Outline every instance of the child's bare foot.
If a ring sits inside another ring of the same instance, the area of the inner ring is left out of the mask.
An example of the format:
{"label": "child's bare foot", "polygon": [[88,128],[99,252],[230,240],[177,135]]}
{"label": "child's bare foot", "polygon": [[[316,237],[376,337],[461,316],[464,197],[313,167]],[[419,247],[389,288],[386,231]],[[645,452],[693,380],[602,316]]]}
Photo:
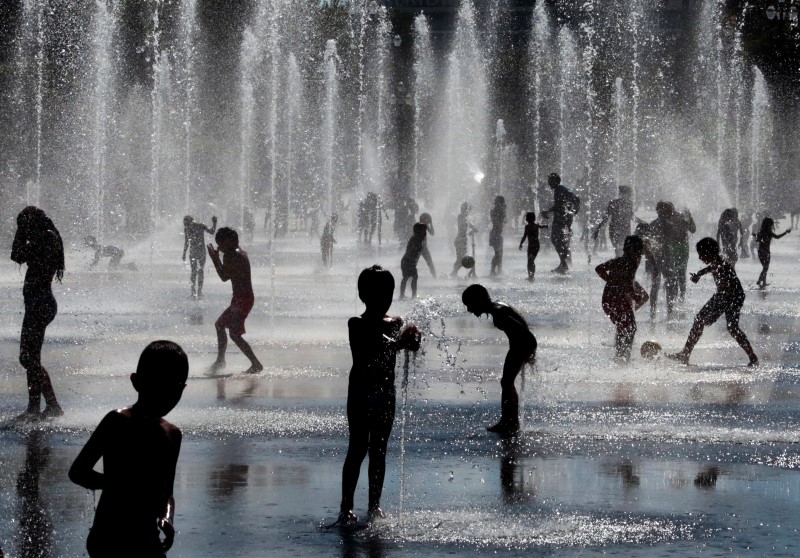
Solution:
{"label": "child's bare foot", "polygon": [[243,372],[245,374],[255,374],[259,373],[264,370],[263,369],[263,365],[259,363],[251,365],[248,369]]}
{"label": "child's bare foot", "polygon": [[667,354],[666,353],[666,357],[670,359],[681,363],[687,365],[689,364],[689,355],[683,352],[677,352],[679,353]]}
{"label": "child's bare foot", "polygon": [[226,367],[226,362],[223,360],[217,360],[209,367],[207,371],[207,375],[213,376]]}
{"label": "child's bare foot", "polygon": [[26,410],[26,411],[17,416],[12,420],[16,423],[33,423],[40,422],[44,418],[41,412],[37,410]]}
{"label": "child's bare foot", "polygon": [[54,418],[59,417],[65,415],[63,410],[58,403],[56,403],[51,405],[47,405],[41,414],[43,418]]}
{"label": "child's bare foot", "polygon": [[372,522],[378,519],[385,519],[388,515],[379,507],[370,507],[368,511],[367,521],[371,523]]}
{"label": "child's bare foot", "polygon": [[759,365],[759,361],[757,357],[752,357],[750,360],[750,361],[747,366],[751,368],[758,367]]}
{"label": "child's bare foot", "polygon": [[358,518],[351,509],[346,511],[341,511],[339,515],[336,523],[343,525],[351,525],[357,523]]}
{"label": "child's bare foot", "polygon": [[518,433],[520,429],[519,422],[514,423],[501,421],[494,425],[489,427],[486,427],[487,431],[499,434],[502,436],[505,435],[509,435]]}

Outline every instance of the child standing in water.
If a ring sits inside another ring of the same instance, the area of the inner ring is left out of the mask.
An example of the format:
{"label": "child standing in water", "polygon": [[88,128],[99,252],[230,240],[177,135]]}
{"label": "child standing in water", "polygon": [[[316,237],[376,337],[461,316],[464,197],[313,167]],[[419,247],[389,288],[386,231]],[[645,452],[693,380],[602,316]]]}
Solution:
{"label": "child standing in water", "polygon": [[485,287],[479,284],[472,284],[462,294],[462,300],[468,311],[479,317],[485,313],[492,317],[494,326],[504,332],[509,340],[509,350],[505,359],[501,381],[501,417],[498,423],[487,428],[488,431],[504,435],[513,435],[520,430],[519,409],[519,397],[514,384],[517,376],[526,363],[533,362],[536,352],[537,342],[524,318],[513,308],[507,304],[492,301]]}
{"label": "child standing in water", "polygon": [[332,267],[333,249],[333,245],[337,242],[335,236],[336,227],[338,222],[338,215],[334,212],[324,228],[320,241],[321,253],[323,265],[325,267]]}
{"label": "child standing in water", "polygon": [[[175,508],[173,489],[176,467],[182,436],[180,429],[162,418],[172,410],[180,400],[188,375],[188,360],[181,347],[170,341],[161,340],[150,343],[141,354],[136,371],[130,377],[132,385],[138,393],[138,400],[132,406],[112,411],[104,417],[75,460],[69,471],[70,481],[90,490],[102,490],[87,542],[87,550],[90,558],[111,558],[125,556],[148,558],[163,558],[173,543],[175,532],[173,525]],[[95,471],[94,466],[102,457],[103,473]],[[165,534],[164,542],[160,541],[159,530]]]}
{"label": "child standing in water", "polygon": [[358,295],[366,307],[363,314],[348,320],[349,339],[353,363],[349,378],[347,408],[349,443],[342,473],[342,498],[338,523],[346,524],[356,522],[358,517],[353,513],[355,491],[363,459],[369,454],[369,493],[368,520],[386,516],[380,507],[388,439],[393,425],[395,410],[395,373],[396,353],[403,349],[417,351],[420,345],[420,333],[414,325],[403,328],[403,320],[399,317],[390,317],[386,313],[391,305],[395,284],[392,274],[377,264],[362,271],[358,279]]}
{"label": "child standing in water", "polygon": [[774,232],[774,219],[767,217],[762,220],[760,229],[758,233],[753,235],[758,243],[758,257],[763,269],[756,284],[762,289],[767,286],[767,274],[769,269],[771,257],[771,240],[781,238],[792,231],[788,228],[784,233],[777,235]]}
{"label": "child standing in water", "polygon": [[188,249],[191,272],[190,278],[191,282],[191,296],[201,298],[204,280],[204,268],[206,260],[205,237],[205,233],[214,234],[216,230],[217,220],[216,216],[212,216],[212,227],[208,228],[205,224],[195,222],[192,216],[188,215],[183,218],[185,240],[182,258],[185,262]]}
{"label": "child standing in water", "polygon": [[[223,227],[214,235],[219,249],[214,248],[212,244],[208,244],[207,249],[220,279],[224,282],[231,280],[233,295],[230,305],[220,316],[215,324],[218,341],[218,357],[209,370],[212,374],[226,367],[225,356],[227,345],[226,328],[231,338],[252,364],[244,373],[257,373],[263,370],[263,366],[256,357],[250,345],[241,336],[246,332],[244,323],[254,304],[254,295],[252,287],[250,262],[246,252],[239,247],[238,232],[228,227]],[[224,254],[224,260],[220,260],[219,252]]]}
{"label": "child standing in water", "polygon": [[[38,207],[28,206],[17,216],[17,230],[12,244],[11,259],[18,264],[27,264],[23,290],[25,312],[21,332],[19,361],[26,370],[29,400],[27,410],[16,419],[26,421],[32,421],[64,415],[58,402],[48,372],[41,363],[41,353],[46,329],[56,316],[58,307],[52,291],[52,283],[54,276],[60,283],[65,269],[63,242],[59,232],[45,212]],[[46,408],[40,413],[40,400],[43,396]]]}
{"label": "child standing in water", "polygon": [[616,358],[623,362],[629,362],[632,345],[637,328],[634,310],[634,298],[637,309],[643,305],[648,299],[646,292],[636,283],[635,278],[641,259],[644,247],[642,239],[638,236],[627,236],[624,242],[622,256],[608,261],[596,267],[596,272],[606,283],[603,293],[602,302],[603,310],[609,317],[616,327]]}
{"label": "child standing in water", "polygon": [[411,280],[412,299],[417,297],[417,290],[418,274],[417,267],[420,256],[424,258],[434,278],[436,277],[436,273],[432,258],[428,249],[426,240],[428,227],[423,223],[416,223],[413,227],[413,235],[408,241],[405,253],[401,260],[401,266],[402,278],[400,288],[400,299],[405,299],[405,289],[408,281]]}
{"label": "child standing in water", "polygon": [[527,224],[524,230],[524,234],[520,242],[519,250],[522,250],[525,240],[528,239],[527,260],[528,281],[533,282],[536,270],[535,261],[540,249],[539,234],[539,229],[543,228],[547,228],[547,225],[541,225],[535,222],[535,213],[531,212],[527,212],[525,218]]}
{"label": "child standing in water", "polygon": [[712,273],[716,285],[717,291],[696,316],[683,350],[667,357],[688,365],[691,353],[702,334],[705,326],[713,324],[724,312],[728,331],[749,357],[749,366],[757,366],[758,360],[745,333],[739,328],[739,319],[745,296],[744,291],[732,264],[722,257],[719,243],[711,237],[700,239],[696,246],[699,258],[708,266],[690,276],[692,282],[697,283],[704,274]]}
{"label": "child standing in water", "polygon": [[493,207],[490,212],[491,228],[489,238],[489,245],[494,251],[494,255],[491,261],[491,266],[490,275],[494,276],[502,273],[503,245],[503,230],[506,220],[506,202],[504,196],[497,196]]}

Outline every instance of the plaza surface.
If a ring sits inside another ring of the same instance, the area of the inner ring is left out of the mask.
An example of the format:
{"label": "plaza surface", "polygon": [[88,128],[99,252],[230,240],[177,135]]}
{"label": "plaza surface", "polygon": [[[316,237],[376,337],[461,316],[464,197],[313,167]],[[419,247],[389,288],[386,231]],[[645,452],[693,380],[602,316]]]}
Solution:
{"label": "plaza surface", "polygon": [[[89,270],[90,254],[71,245],[63,284],[54,286],[60,312],[48,331],[43,355],[66,415],[36,429],[9,426],[26,402],[24,372],[17,362],[23,273],[9,260],[0,264],[0,418],[6,426],[0,434],[0,547],[9,556],[81,556],[93,515],[93,495],[68,481],[66,470],[104,413],[135,401],[128,378],[144,345],[157,337],[178,341],[190,355],[191,375],[181,403],[167,418],[185,431],[175,486],[177,538],[170,557],[241,556],[473,556],[477,551],[503,556],[569,555],[674,556],[795,556],[800,553],[797,518],[800,501],[800,339],[798,300],[800,239],[794,234],[773,243],[772,285],[762,292],[753,287],[761,267],[751,258],[736,266],[747,293],[741,322],[762,362],[758,369],[745,368],[746,358],[720,323],[707,329],[688,367],[664,360],[645,361],[636,354],[629,367],[613,363],[613,326],[599,307],[603,284],[592,268],[612,255],[606,251],[592,259],[578,246],[569,277],[550,274],[557,261],[552,249],[541,253],[535,283],[525,281],[525,254],[515,249],[521,233],[507,229],[504,276],[488,280],[488,259],[479,245],[477,273],[492,295],[517,307],[527,319],[539,342],[537,366],[524,377],[524,434],[507,444],[485,431],[499,413],[499,377],[507,342],[489,321],[468,315],[459,299],[467,280],[431,277],[421,261],[419,300],[396,301],[390,311],[421,325],[426,334],[419,356],[398,360],[398,410],[389,455],[383,506],[390,516],[365,529],[324,529],[338,514],[341,469],[347,444],[345,405],[350,358],[345,320],[362,310],[354,289],[358,271],[374,262],[387,265],[399,280],[400,253],[396,242],[358,250],[343,229],[331,271],[320,268],[318,241],[301,234],[274,242],[274,259],[263,236],[248,244],[257,300],[245,334],[266,367],[263,374],[241,376],[248,363],[231,344],[225,379],[205,375],[216,351],[213,323],[231,296],[208,265],[204,300],[189,299],[188,268],[181,263],[182,231],[177,227],[161,232],[158,242],[124,247],[140,271]],[[677,320],[666,323],[663,306],[653,327],[641,309],[635,347],[648,338],[660,341],[669,352],[681,349],[694,314],[715,289],[708,276],[689,288]],[[428,239],[440,274],[449,274],[453,261],[452,238],[437,235]],[[366,467],[356,495],[356,514],[366,515]],[[701,267],[693,252],[689,270]],[[700,229],[693,241],[713,231]],[[407,399],[401,385],[407,372]]]}

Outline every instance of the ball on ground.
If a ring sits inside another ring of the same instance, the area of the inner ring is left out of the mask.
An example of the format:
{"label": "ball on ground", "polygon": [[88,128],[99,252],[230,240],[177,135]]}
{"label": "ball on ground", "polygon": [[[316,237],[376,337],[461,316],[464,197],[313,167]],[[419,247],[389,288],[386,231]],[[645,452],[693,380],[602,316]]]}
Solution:
{"label": "ball on ground", "polygon": [[662,346],[658,342],[654,341],[645,341],[641,346],[640,353],[642,357],[646,359],[651,360],[655,358],[659,355],[662,350]]}
{"label": "ball on ground", "polygon": [[468,269],[472,269],[475,265],[475,259],[471,256],[465,256],[462,260],[461,262],[463,267]]}

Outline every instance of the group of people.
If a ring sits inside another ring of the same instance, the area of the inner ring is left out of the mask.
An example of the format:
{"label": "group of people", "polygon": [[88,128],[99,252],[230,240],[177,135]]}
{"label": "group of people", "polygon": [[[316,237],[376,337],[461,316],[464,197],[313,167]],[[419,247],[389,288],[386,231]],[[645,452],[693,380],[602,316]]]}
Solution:
{"label": "group of people", "polygon": [[[188,358],[178,344],[161,340],[147,345],[130,380],[139,397],[132,406],[110,412],[100,423],[70,468],[70,479],[85,488],[103,490],[87,545],[90,557],[116,556],[122,547],[139,556],[164,556],[174,539],[174,500],[172,491],[182,432],[163,418],[179,401],[188,376]],[[385,516],[380,506],[388,441],[394,421],[396,354],[403,350],[418,351],[422,332],[388,313],[396,289],[393,275],[377,264],[360,272],[356,288],[366,311],[347,322],[353,363],[349,376],[347,404],[349,442],[342,473],[342,496],[338,523],[347,524],[358,520],[352,508],[361,465],[369,455],[368,520]],[[597,266],[596,272],[606,283],[602,297],[602,308],[616,326],[616,358],[629,361],[636,329],[635,310],[656,298],[661,275],[666,285],[668,313],[676,298],[683,294],[680,278],[688,259],[688,235],[697,229],[689,212],[677,213],[670,202],[658,202],[656,219],[649,223],[640,221],[633,233],[630,229],[633,218],[630,188],[620,186],[620,197],[609,204],[606,215],[617,257]],[[51,281],[62,279],[65,267],[62,238],[50,218],[40,208],[26,207],[19,215],[10,259],[27,267],[23,290],[25,309],[20,344],[20,362],[27,372],[29,406],[19,419],[31,422],[64,414],[40,356],[46,328],[58,312]],[[228,335],[252,364],[246,373],[257,373],[264,368],[242,335],[254,301],[249,258],[233,229],[224,226],[218,230],[215,216],[210,228],[188,216],[184,219],[185,239],[183,258],[190,255],[192,296],[202,296],[204,255],[209,255],[221,281],[232,281],[232,302],[215,323],[219,351],[210,371],[215,373],[224,368]],[[514,382],[525,366],[534,362],[538,343],[523,316],[511,306],[492,299],[484,285],[472,284],[463,291],[462,300],[469,313],[492,316],[494,326],[506,334],[510,345],[502,369],[500,419],[486,429],[507,437],[520,430],[519,399]],[[686,364],[704,329],[725,314],[728,331],[748,356],[751,367],[759,360],[738,322],[745,295],[729,253],[719,241],[706,236],[696,244],[697,254],[706,267],[690,275],[693,283],[711,273],[718,290],[696,315],[683,349],[667,357]],[[558,175],[550,175],[556,203],[546,212],[560,261],[557,271],[568,269],[571,220],[580,200],[560,184]],[[424,213],[413,227],[401,264],[400,299],[410,280],[412,296],[416,296],[417,264],[421,256],[436,275],[425,241],[433,232],[432,218]],[[489,243],[496,249],[491,271],[502,273],[502,225],[505,219],[505,201],[499,196],[491,213],[493,227]],[[765,218],[755,238],[764,270],[758,284],[765,285],[771,240],[789,233],[775,234],[773,219]],[[541,225],[529,211],[520,250],[528,240],[528,274],[533,279]],[[470,205],[464,202],[458,219],[457,254],[466,254],[467,237],[475,228],[468,220]],[[650,266],[651,294],[635,281],[642,256]],[[217,245],[205,244],[205,234],[214,234]],[[105,462],[103,474],[93,470],[100,458]]]}

